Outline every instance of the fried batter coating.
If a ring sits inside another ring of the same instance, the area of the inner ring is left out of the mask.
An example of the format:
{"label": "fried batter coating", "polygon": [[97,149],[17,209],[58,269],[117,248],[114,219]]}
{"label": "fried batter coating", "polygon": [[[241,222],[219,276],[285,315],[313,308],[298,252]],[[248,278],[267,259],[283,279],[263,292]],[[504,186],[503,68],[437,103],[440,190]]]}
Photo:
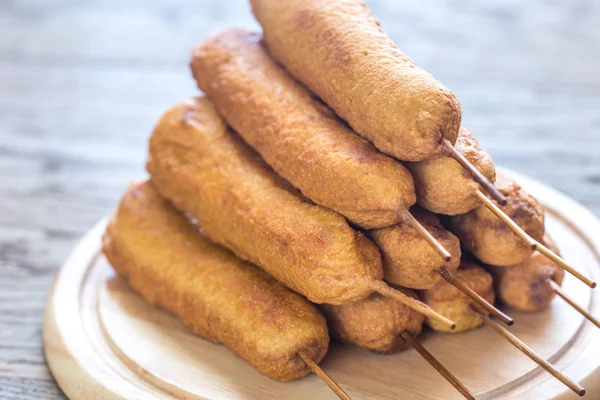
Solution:
{"label": "fried batter coating", "polygon": [[270,169],[256,153],[228,128],[207,99],[199,98],[175,106],[162,117],[151,136],[147,168],[158,191],[178,208],[187,212],[198,221],[210,239],[230,249],[241,258],[260,266],[290,288],[304,295],[313,302],[336,304],[360,300],[370,295],[374,281],[382,279],[381,257],[376,246],[363,235],[351,228],[341,215],[305,200],[285,181]]}
{"label": "fried batter coating", "polygon": [[[363,300],[357,302],[336,306],[323,304],[320,308],[327,318],[330,334],[339,341],[379,352],[388,353],[397,352],[405,349],[409,346],[400,335],[404,331],[416,337],[421,331],[424,316],[398,301],[375,293]],[[416,293],[409,289],[396,287],[396,289],[411,297],[418,299]]]}
{"label": "fried batter coating", "polygon": [[[508,226],[484,206],[482,205],[467,213],[452,217],[450,222],[452,231],[459,237],[463,247],[468,250],[484,263],[496,266],[511,266],[527,260],[532,254],[532,250],[520,240],[518,236],[513,233]],[[495,186],[506,196],[507,204],[500,208],[533,238],[538,241],[542,240],[544,233],[544,211],[538,201],[526,192],[508,175],[498,172]]]}
{"label": "fried batter coating", "polygon": [[[437,284],[430,289],[419,293],[422,300],[437,312],[453,320],[456,324],[456,328],[453,332],[445,326],[436,321],[428,319],[425,322],[433,329],[437,331],[457,333],[477,328],[483,324],[482,320],[473,312],[471,306],[472,300],[457,288],[445,280],[440,280]],[[493,304],[495,299],[492,276],[481,267],[474,262],[469,260],[463,260],[459,268],[454,275],[466,285],[481,296],[490,303]]]}
{"label": "fried batter coating", "polygon": [[367,234],[380,249],[383,259],[384,279],[389,283],[415,289],[429,289],[442,278],[436,270],[444,265],[451,273],[459,267],[461,256],[460,242],[457,237],[443,227],[436,215],[417,207],[413,207],[410,212],[452,255],[451,261],[447,263],[444,260],[410,224],[402,223],[386,228],[371,230]]}
{"label": "fried batter coating", "polygon": [[[494,277],[495,290],[501,302],[519,311],[532,312],[543,310],[549,308],[552,301],[556,294],[547,282],[550,279],[561,285],[564,277],[564,271],[541,253],[535,252],[530,258],[516,265],[508,267],[496,267],[490,266],[489,270]],[[551,250],[560,256],[558,249],[548,236],[544,236],[544,244]]]}
{"label": "fried batter coating", "polygon": [[[467,213],[482,203],[474,195],[480,188],[479,184],[474,181],[470,173],[466,170],[450,155],[448,150],[444,149],[442,153],[435,157],[416,163],[406,163],[414,177],[418,204],[434,213],[450,215],[455,215]],[[473,135],[466,128],[461,128],[455,147],[476,168],[491,182],[495,182],[496,174],[493,162],[491,158],[480,145]]]}
{"label": "fried batter coating", "polygon": [[448,139],[453,145],[456,140],[461,122],[461,105],[452,92],[445,87],[430,74],[417,67],[414,62],[397,48],[389,36],[383,32],[378,21],[361,0],[300,0],[292,1],[270,0],[251,0],[253,13],[263,28],[265,40],[271,53],[292,75],[305,84],[325,102],[359,134],[372,142],[380,151],[405,161],[420,161],[429,157],[438,150],[442,138]]}
{"label": "fried batter coating", "polygon": [[326,355],[329,339],[325,318],[306,299],[290,290],[254,266],[240,260],[225,249],[211,243],[193,226],[158,194],[149,182],[131,185],[125,193],[120,205],[103,238],[103,250],[114,269],[128,280],[132,287],[148,301],[180,317],[193,332],[210,341],[223,344],[263,374],[278,381],[290,381],[306,375],[311,371],[298,355],[301,350],[318,363]]}
{"label": "fried batter coating", "polygon": [[315,98],[303,87],[286,74],[284,70],[271,59],[260,42],[259,34],[242,29],[229,29],[212,36],[196,48],[191,63],[192,71],[200,89],[205,92],[228,123],[245,141],[253,147],[272,168],[314,202],[340,213],[356,224],[364,228],[386,227],[402,221],[402,214],[417,200],[411,174],[401,163],[381,153],[368,141],[358,136],[337,118],[333,112]]}

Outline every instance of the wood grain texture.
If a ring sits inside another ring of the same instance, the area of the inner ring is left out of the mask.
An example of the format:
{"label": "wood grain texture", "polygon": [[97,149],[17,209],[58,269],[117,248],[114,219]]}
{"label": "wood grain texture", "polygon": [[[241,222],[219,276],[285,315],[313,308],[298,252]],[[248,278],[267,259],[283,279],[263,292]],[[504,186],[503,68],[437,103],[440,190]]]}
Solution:
{"label": "wood grain texture", "polygon": [[[186,64],[193,45],[219,26],[232,25],[256,26],[245,0],[133,0],[125,2],[114,0],[7,0],[0,2],[0,327],[0,399],[62,398],[46,368],[41,349],[41,326],[44,302],[54,275],[78,237],[112,208],[128,182],[144,174],[146,139],[159,114],[168,106],[196,92]],[[596,29],[600,16],[600,4],[593,0],[570,2],[535,0],[526,2],[458,0],[407,2],[380,0],[368,4],[400,47],[455,92],[463,104],[464,121],[498,163],[543,181],[567,193],[600,215],[600,134],[600,73],[600,31]]]}
{"label": "wood grain texture", "polygon": [[[166,398],[171,396],[189,399],[326,399],[335,397],[315,375],[291,382],[280,383],[263,376],[222,346],[215,345],[190,333],[177,318],[149,304],[124,281],[116,276],[102,255],[98,253],[105,220],[86,233],[59,271],[47,304],[44,323],[44,348],[49,365],[59,384],[72,399],[89,398]],[[460,334],[441,334],[426,330],[418,339],[480,399],[573,399],[579,397],[543,371],[488,327]],[[462,397],[413,350],[385,356],[354,347],[333,343],[321,365],[354,399],[457,399]],[[522,339],[544,358],[552,361],[558,370],[586,386],[588,398],[597,398],[600,390],[600,367],[596,355],[600,349],[600,331],[564,302],[558,301],[547,311],[532,314],[512,312],[517,323],[509,330]],[[600,272],[600,222],[587,210],[565,196],[533,181],[521,177],[520,182],[548,207],[548,230],[563,255],[582,271],[596,279]],[[577,302],[597,314],[600,302],[593,291],[571,276],[566,276],[563,289]]]}

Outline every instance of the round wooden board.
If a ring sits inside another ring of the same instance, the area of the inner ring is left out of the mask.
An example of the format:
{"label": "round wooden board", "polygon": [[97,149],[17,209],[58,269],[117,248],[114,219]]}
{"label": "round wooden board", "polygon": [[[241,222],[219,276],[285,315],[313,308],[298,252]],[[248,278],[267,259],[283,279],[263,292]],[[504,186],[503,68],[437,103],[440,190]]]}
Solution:
{"label": "round wooden board", "polygon": [[[261,375],[222,346],[215,345],[193,335],[174,317],[149,305],[120,278],[116,276],[100,252],[100,240],[106,221],[101,221],[82,239],[58,273],[47,302],[44,327],[44,346],[47,361],[56,380],[67,396],[72,399],[102,398],[106,399],[163,398],[216,399],[332,399],[336,396],[313,374],[294,383],[277,383]],[[421,337],[422,343],[481,399],[566,399],[578,397],[486,327],[468,333],[449,335],[426,331]],[[393,355],[378,355],[358,348],[332,343],[329,353],[321,365],[354,399],[455,399],[461,396],[413,350]],[[558,297],[547,312],[526,314],[509,311],[516,321],[511,331],[585,387],[589,399],[600,399],[600,331]],[[600,280],[600,221],[589,211],[564,195],[535,181],[513,174],[526,189],[543,203],[547,210],[547,229],[568,261],[596,281]],[[564,290],[596,315],[600,315],[600,302],[596,293],[571,276],[566,276]]]}

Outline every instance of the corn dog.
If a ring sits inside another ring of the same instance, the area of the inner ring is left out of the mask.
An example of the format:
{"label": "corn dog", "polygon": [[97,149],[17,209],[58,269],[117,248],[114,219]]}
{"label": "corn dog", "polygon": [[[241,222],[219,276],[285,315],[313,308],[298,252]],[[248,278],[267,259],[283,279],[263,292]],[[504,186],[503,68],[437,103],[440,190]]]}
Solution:
{"label": "corn dog", "polygon": [[[387,353],[397,352],[405,349],[410,346],[400,335],[403,331],[415,337],[421,332],[424,316],[412,310],[400,302],[376,293],[363,300],[338,306],[324,304],[319,307],[326,317],[331,335],[340,341],[378,352]],[[414,291],[402,288],[396,288],[408,296],[419,299]]]}
{"label": "corn dog", "polygon": [[[443,153],[429,159],[414,163],[406,163],[414,178],[418,204],[434,213],[450,215],[455,215],[467,213],[481,204],[474,193],[479,190],[480,186],[464,168],[444,149]],[[496,172],[491,158],[480,145],[473,135],[466,128],[461,128],[454,148],[459,152],[492,183],[496,180]]]}
{"label": "corn dog", "polygon": [[251,0],[252,10],[263,29],[265,40],[272,55],[297,79],[305,84],[325,102],[359,134],[373,143],[380,151],[405,161],[422,161],[437,152],[443,137],[453,144],[456,140],[461,120],[461,106],[454,94],[431,75],[416,66],[412,60],[398,49],[390,38],[382,30],[377,20],[360,0],[305,0],[291,1],[269,0]]}
{"label": "corn dog", "polygon": [[103,239],[103,250],[115,270],[129,281],[132,287],[151,303],[177,315],[193,332],[210,341],[223,344],[238,356],[244,359],[262,374],[279,381],[291,381],[307,375],[311,370],[298,354],[306,354],[316,363],[320,362],[327,352],[329,340],[325,319],[306,299],[288,289],[257,268],[238,259],[226,250],[211,243],[157,193],[149,182],[130,185]]}
{"label": "corn dog", "polygon": [[[431,288],[427,290],[419,292],[421,299],[432,308],[439,313],[453,319],[456,323],[456,330],[450,331],[444,326],[433,320],[427,319],[424,321],[433,329],[441,332],[462,332],[477,328],[483,324],[482,319],[475,314],[471,307],[471,299],[454,286],[446,281],[442,280]],[[474,262],[469,260],[463,260],[460,267],[455,273],[456,278],[460,279],[463,283],[481,296],[490,303],[494,305],[495,297],[492,276],[481,267]]]}
{"label": "corn dog", "polygon": [[379,248],[382,254],[384,279],[389,283],[415,289],[428,289],[435,285],[442,278],[437,269],[444,266],[452,273],[459,267],[461,256],[459,239],[450,232],[443,228],[437,216],[418,207],[412,207],[411,213],[452,255],[451,261],[446,263],[439,255],[410,225],[402,223],[389,227],[368,231],[367,236],[372,239]]}
{"label": "corn dog", "polygon": [[[532,254],[533,250],[522,242],[509,228],[504,222],[499,219],[485,206],[482,205],[465,214],[454,216],[450,219],[450,226],[452,231],[460,240],[463,247],[468,250],[484,263],[496,266],[511,266],[527,260]],[[527,193],[510,177],[502,173],[497,173],[496,187],[506,196],[507,204],[501,207],[503,211],[534,239],[538,241],[542,240],[544,233],[544,214],[543,209],[537,200]]]}
{"label": "corn dog", "polygon": [[242,29],[229,29],[212,36],[195,49],[191,62],[191,67],[199,88],[207,94],[219,112],[236,132],[261,155],[272,168],[314,202],[338,212],[357,225],[368,229],[388,226],[401,222],[403,213],[417,201],[411,173],[399,162],[381,153],[366,140],[358,136],[338,119],[333,112],[317,100],[303,87],[286,74],[284,70],[271,59],[261,44],[259,35]]}
{"label": "corn dog", "polygon": [[[564,277],[564,271],[547,258],[538,252],[534,252],[530,258],[516,265],[507,267],[497,267],[489,266],[488,270],[493,274],[495,289],[499,300],[510,307],[520,311],[533,312],[548,309],[556,293],[548,283],[549,279],[560,285]],[[554,252],[560,255],[558,249],[548,236],[544,236],[544,244]]]}
{"label": "corn dog", "polygon": [[207,99],[201,98],[177,105],[162,117],[151,136],[147,168],[158,191],[178,208],[184,210],[197,219],[210,239],[229,248],[241,258],[257,264],[292,289],[304,295],[313,302],[337,304],[366,298],[371,292],[368,283],[382,278],[380,255],[376,247],[361,234],[353,230],[339,214],[312,204],[299,197],[293,188],[269,169],[260,158],[233,133],[228,128]]}

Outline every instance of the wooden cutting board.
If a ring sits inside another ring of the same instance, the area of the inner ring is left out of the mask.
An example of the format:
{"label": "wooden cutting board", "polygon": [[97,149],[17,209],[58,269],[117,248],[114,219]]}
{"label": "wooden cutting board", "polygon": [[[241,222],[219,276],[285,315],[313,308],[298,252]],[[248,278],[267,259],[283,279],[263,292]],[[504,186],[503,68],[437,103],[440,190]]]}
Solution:
{"label": "wooden cutting board", "polygon": [[[205,399],[334,399],[335,395],[314,374],[293,383],[278,383],[261,375],[222,346],[215,345],[193,335],[174,317],[148,304],[114,273],[100,251],[100,239],[107,221],[101,221],[81,240],[58,273],[47,302],[44,327],[44,345],[47,362],[60,387],[70,399],[166,399],[170,398]],[[489,329],[483,328],[460,334],[441,334],[426,330],[420,339],[426,347],[481,399],[569,399],[578,397]],[[393,355],[378,355],[359,348],[332,343],[329,353],[321,365],[354,399],[457,399],[462,397],[413,350]],[[549,311],[531,314],[509,311],[516,324],[509,329],[563,371],[586,387],[588,399],[600,399],[600,331],[557,297]],[[600,222],[593,214],[570,198],[538,182],[513,174],[526,189],[543,203],[547,210],[547,229],[567,261],[596,281],[600,281]],[[599,294],[571,276],[566,276],[563,290],[596,315],[600,315]]]}

